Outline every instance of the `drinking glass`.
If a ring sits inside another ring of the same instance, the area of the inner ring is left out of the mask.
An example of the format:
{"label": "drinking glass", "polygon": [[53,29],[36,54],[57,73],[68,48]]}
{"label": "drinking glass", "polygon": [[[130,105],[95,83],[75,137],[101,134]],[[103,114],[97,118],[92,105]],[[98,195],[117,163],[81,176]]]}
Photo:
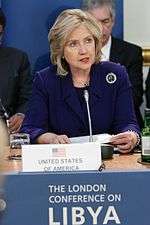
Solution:
{"label": "drinking glass", "polygon": [[21,159],[21,146],[26,144],[30,144],[30,139],[29,134],[25,133],[13,133],[15,134],[10,134],[9,140],[10,142],[10,157],[8,158],[13,159]]}

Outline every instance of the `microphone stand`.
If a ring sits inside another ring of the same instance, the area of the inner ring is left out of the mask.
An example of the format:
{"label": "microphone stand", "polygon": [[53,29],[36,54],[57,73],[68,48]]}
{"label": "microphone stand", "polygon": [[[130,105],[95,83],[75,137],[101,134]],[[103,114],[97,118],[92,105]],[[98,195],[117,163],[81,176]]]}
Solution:
{"label": "microphone stand", "polygon": [[89,134],[90,134],[89,138],[89,142],[93,142],[92,127],[91,122],[91,118],[89,106],[89,95],[88,90],[84,90],[84,97],[86,104],[88,116],[89,128]]}

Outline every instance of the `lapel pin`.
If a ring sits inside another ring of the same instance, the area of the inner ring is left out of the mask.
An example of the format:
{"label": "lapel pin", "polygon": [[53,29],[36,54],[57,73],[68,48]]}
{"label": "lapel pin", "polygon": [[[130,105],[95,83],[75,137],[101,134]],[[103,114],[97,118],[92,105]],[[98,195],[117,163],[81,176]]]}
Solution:
{"label": "lapel pin", "polygon": [[116,75],[115,74],[111,72],[112,73],[108,73],[106,76],[106,79],[107,83],[113,84],[113,82],[114,84],[117,79]]}

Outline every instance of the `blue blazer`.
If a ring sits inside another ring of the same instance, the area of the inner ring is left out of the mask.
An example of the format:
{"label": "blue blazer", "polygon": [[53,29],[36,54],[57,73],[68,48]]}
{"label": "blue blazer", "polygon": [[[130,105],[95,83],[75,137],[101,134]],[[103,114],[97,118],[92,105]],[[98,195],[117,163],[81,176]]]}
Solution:
{"label": "blue blazer", "polygon": [[[28,110],[23,124],[22,131],[30,134],[31,141],[33,144],[38,136],[46,132],[52,132],[58,134],[65,134],[70,137],[89,135],[89,127],[87,122],[84,117],[81,105],[76,91],[73,85],[71,75],[69,72],[66,77],[62,76],[56,75],[56,68],[54,65],[39,72],[36,76],[33,86],[33,91]],[[134,112],[132,98],[132,88],[125,68],[121,65],[109,62],[103,62],[98,64],[94,64],[91,69],[90,79],[89,96],[90,96],[89,101],[92,125],[93,134],[107,133],[114,134],[129,130],[133,130],[139,133],[139,128],[137,124]],[[109,83],[109,77],[110,73],[113,73],[113,78],[117,79]]]}

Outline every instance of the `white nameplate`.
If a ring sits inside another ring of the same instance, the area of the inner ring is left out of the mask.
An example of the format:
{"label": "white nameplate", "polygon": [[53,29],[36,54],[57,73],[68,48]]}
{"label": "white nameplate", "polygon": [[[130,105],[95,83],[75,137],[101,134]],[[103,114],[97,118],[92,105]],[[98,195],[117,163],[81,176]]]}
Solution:
{"label": "white nameplate", "polygon": [[94,142],[89,143],[67,144],[46,144],[26,145],[22,145],[22,167],[23,172],[29,172],[50,171],[68,171],[89,170],[98,170],[101,165],[101,149],[100,144],[95,142]]}

